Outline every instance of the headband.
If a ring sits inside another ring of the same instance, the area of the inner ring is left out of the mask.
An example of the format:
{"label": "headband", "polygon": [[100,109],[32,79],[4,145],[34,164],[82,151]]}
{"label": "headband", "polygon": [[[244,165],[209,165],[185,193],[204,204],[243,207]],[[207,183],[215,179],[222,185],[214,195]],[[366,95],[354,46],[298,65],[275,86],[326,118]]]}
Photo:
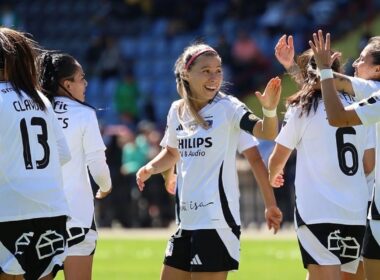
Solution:
{"label": "headband", "polygon": [[193,63],[196,58],[198,58],[198,57],[206,52],[211,52],[217,54],[217,53],[213,48],[209,47],[202,49],[192,55],[188,62],[185,65],[185,70],[189,70],[188,69],[192,63]]}

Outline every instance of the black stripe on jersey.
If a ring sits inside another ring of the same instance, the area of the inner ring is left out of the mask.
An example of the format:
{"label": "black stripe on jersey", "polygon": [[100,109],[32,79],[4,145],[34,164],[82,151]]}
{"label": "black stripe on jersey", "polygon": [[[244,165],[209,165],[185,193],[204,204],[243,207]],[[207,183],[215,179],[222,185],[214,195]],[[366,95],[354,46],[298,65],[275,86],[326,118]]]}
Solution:
{"label": "black stripe on jersey", "polygon": [[303,225],[307,225],[306,224],[301,217],[298,211],[297,204],[295,207],[295,217],[297,226],[299,227]]}
{"label": "black stripe on jersey", "polygon": [[178,185],[176,186],[175,197],[175,207],[178,224],[179,223],[181,222],[180,215],[180,206],[179,202],[178,189]]}
{"label": "black stripe on jersey", "polygon": [[252,113],[250,112],[246,112],[243,116],[240,121],[240,128],[245,131],[249,133],[249,134],[253,134],[253,129],[257,123],[260,119]]}
{"label": "black stripe on jersey", "polygon": [[225,194],[222,176],[223,172],[223,162],[220,169],[219,178],[219,192],[221,204],[222,209],[224,217],[228,225],[232,230],[232,231],[239,239],[239,233],[234,230],[238,227],[229,208],[228,201]]}

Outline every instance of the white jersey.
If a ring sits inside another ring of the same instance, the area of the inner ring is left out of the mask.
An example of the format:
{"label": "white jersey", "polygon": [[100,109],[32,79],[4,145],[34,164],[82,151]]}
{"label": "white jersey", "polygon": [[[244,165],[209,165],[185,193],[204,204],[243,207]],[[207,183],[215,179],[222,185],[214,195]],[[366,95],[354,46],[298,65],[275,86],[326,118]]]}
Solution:
{"label": "white jersey", "polygon": [[[239,136],[237,148],[237,152],[240,154],[241,154],[246,150],[252,147],[255,147],[259,145],[257,138],[250,134],[242,130],[241,129]],[[165,133],[160,143],[160,146],[164,148],[167,146],[167,133]]]}
{"label": "white jersey", "polygon": [[363,124],[366,125],[376,124],[376,151],[375,184],[373,194],[372,202],[371,204],[368,219],[380,220],[380,153],[379,151],[380,135],[380,83],[378,82],[360,79],[358,78],[352,78],[351,80],[355,94],[358,99],[363,98],[368,98],[355,103],[353,106],[358,116]]}
{"label": "white jersey", "polygon": [[36,103],[24,93],[17,95],[11,85],[3,82],[0,86],[0,155],[0,222],[69,215],[67,204],[62,186],[62,178],[58,147],[60,141],[64,141],[64,136],[55,116],[50,102],[41,94],[40,95],[47,108],[45,112]]}
{"label": "white jersey", "polygon": [[185,114],[180,121],[178,109],[180,100],[172,104],[168,117],[167,145],[179,150],[180,156],[177,173],[177,185],[176,210],[180,228],[192,230],[199,229],[225,228],[240,225],[239,204],[239,193],[236,166],[236,155],[237,145],[240,133],[240,120],[247,111],[245,105],[233,97],[218,94],[211,103],[202,108],[199,113],[208,122],[209,126],[207,130],[196,124],[191,116]]}
{"label": "white jersey", "polygon": [[[320,100],[317,111],[311,110],[309,116],[304,114],[300,117],[301,107],[291,107],[285,117],[285,124],[277,137],[276,142],[290,149],[297,149],[296,176],[295,181],[296,205],[299,216],[305,224],[328,223],[359,225],[364,225],[367,209],[368,195],[362,160],[367,141],[368,132],[366,126],[360,126],[341,128],[336,128],[329,125],[322,100]],[[344,105],[352,102],[348,96],[339,95]]]}
{"label": "white jersey", "polygon": [[64,189],[69,205],[72,219],[68,223],[68,227],[81,227],[90,228],[94,218],[94,207],[93,194],[90,182],[87,166],[87,157],[90,153],[98,151],[105,151],[105,146],[99,130],[98,122],[94,110],[69,98],[63,97],[55,97],[54,109],[63,129],[64,134],[67,140],[72,156],[72,160],[63,166],[63,173]]}

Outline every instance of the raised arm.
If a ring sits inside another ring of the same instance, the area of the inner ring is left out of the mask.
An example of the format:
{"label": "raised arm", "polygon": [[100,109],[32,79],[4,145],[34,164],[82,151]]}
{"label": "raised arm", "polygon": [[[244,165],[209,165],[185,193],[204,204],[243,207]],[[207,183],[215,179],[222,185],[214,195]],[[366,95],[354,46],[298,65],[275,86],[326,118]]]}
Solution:
{"label": "raised arm", "polygon": [[[294,41],[292,36],[283,35],[279,40],[275,47],[275,55],[279,63],[285,68],[287,72],[294,80],[299,86],[302,86],[303,80],[300,69],[294,58],[295,56]],[[352,85],[351,81],[348,76],[340,73],[334,72],[335,85],[338,91],[343,91],[353,96],[355,95]]]}
{"label": "raised arm", "polygon": [[281,93],[281,79],[278,77],[271,79],[268,83],[263,94],[259,92],[255,93],[263,109],[263,120],[258,121],[253,130],[253,135],[256,137],[269,140],[274,140],[278,133],[278,120],[276,110],[280,99]]}
{"label": "raised arm", "polygon": [[328,119],[330,125],[338,127],[343,127],[363,124],[353,108],[345,108],[342,103],[337,94],[337,91],[333,77],[333,73],[331,69],[332,62],[335,55],[331,55],[330,40],[330,35],[328,32],[325,39],[321,30],[319,30],[317,35],[315,32],[313,35],[313,41],[309,41],[309,44],[314,54],[315,60],[320,73],[321,89]]}

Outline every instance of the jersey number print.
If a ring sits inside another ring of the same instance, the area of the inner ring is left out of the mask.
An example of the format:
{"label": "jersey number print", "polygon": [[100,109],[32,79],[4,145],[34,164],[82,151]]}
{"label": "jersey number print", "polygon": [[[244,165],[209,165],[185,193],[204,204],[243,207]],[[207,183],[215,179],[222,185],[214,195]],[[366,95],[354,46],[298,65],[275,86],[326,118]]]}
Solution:
{"label": "jersey number print", "polygon": [[[36,160],[36,169],[43,169],[49,164],[50,150],[47,140],[48,140],[47,127],[46,123],[44,119],[39,117],[33,117],[31,120],[31,126],[41,126],[41,134],[36,134],[38,142],[42,147],[44,152],[42,159]],[[26,169],[33,169],[33,163],[32,161],[30,145],[28,129],[26,121],[24,117],[20,122],[20,129],[22,138],[23,146],[23,154],[25,166]]]}
{"label": "jersey number print", "polygon": [[[348,176],[352,176],[356,174],[358,170],[358,153],[356,148],[353,144],[348,142],[344,142],[344,135],[347,134],[356,135],[356,130],[352,127],[345,127],[341,128],[338,128],[336,132],[336,140],[338,157],[339,165],[340,168],[343,173]],[[346,157],[347,153],[351,154],[352,159],[352,163],[351,166],[348,166]]]}

